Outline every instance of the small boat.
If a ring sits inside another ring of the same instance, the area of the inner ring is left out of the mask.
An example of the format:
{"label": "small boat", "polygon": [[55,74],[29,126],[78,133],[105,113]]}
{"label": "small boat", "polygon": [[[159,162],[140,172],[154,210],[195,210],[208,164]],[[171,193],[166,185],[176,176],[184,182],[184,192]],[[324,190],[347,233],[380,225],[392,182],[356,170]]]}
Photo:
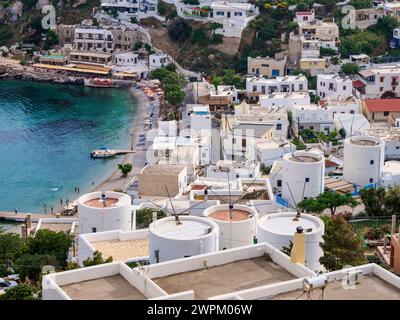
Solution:
{"label": "small boat", "polygon": [[95,150],[91,152],[91,158],[95,159],[100,158],[108,158],[113,157],[116,155],[115,151],[103,148],[99,150]]}
{"label": "small boat", "polygon": [[95,78],[93,79],[85,79],[84,84],[85,86],[92,87],[110,88],[115,87],[115,86],[112,80],[111,79]]}

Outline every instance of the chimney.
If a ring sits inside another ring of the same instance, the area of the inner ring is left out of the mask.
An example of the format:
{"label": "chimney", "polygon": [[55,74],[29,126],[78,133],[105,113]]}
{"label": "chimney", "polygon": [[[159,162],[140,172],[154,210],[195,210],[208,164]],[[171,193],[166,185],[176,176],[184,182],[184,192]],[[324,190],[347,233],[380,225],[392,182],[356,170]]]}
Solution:
{"label": "chimney", "polygon": [[157,213],[156,211],[153,211],[153,214],[152,219],[153,223],[157,221],[158,218]]}
{"label": "chimney", "polygon": [[298,227],[293,239],[293,246],[291,252],[291,262],[295,263],[299,263],[303,265],[305,265],[305,256],[306,252],[305,243],[305,236],[303,232],[304,231],[302,227]]}
{"label": "chimney", "polygon": [[391,235],[395,234],[396,232],[396,215],[392,215],[391,230]]}

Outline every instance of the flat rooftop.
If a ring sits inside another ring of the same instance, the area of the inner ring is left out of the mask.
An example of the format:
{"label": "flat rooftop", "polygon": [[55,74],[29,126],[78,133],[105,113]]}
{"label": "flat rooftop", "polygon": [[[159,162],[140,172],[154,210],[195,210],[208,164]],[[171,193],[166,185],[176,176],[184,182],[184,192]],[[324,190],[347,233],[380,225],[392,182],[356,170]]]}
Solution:
{"label": "flat rooftop", "polygon": [[86,201],[85,204],[87,206],[95,208],[112,207],[116,205],[118,203],[119,199],[115,198],[106,198],[104,202],[100,196],[100,198],[96,198]]}
{"label": "flat rooftop", "polygon": [[127,282],[123,277],[119,275],[118,275],[92,280],[61,286],[61,289],[73,300],[143,300],[147,298],[134,287]]}
{"label": "flat rooftop", "polygon": [[252,259],[242,260],[231,263],[210,268],[176,274],[170,276],[153,279],[155,283],[168,293],[170,294],[192,290],[195,292],[195,299],[200,300],[204,300],[214,296],[220,295],[232,292],[295,279],[295,277],[280,266],[273,262],[266,261],[264,257],[260,257]]}
{"label": "flat rooftop", "polygon": [[308,156],[294,156],[290,157],[290,160],[294,162],[314,163],[319,161],[316,157]]}
{"label": "flat rooftop", "polygon": [[103,257],[106,259],[109,257],[113,257],[113,261],[120,261],[125,262],[132,258],[148,256],[149,252],[149,243],[148,239],[139,239],[137,240],[130,240],[124,241],[116,240],[93,242],[90,244],[96,249],[94,250],[101,252]]}
{"label": "flat rooftop", "polygon": [[185,166],[181,165],[173,165],[161,164],[157,164],[155,165],[150,165],[145,168],[142,172],[141,175],[155,175],[153,174],[162,175],[177,175],[181,173],[185,168]]}
{"label": "flat rooftop", "polygon": [[350,139],[351,143],[355,145],[366,146],[373,146],[378,145],[378,142],[372,140],[362,139]]}
{"label": "flat rooftop", "polygon": [[[364,275],[364,276],[360,284],[355,285],[355,289],[344,289],[342,286],[342,281],[335,281],[328,284],[324,291],[324,300],[400,300],[400,290],[394,286],[373,275]],[[308,300],[307,294],[303,294],[303,290],[297,290],[272,297],[272,300]],[[317,300],[321,299],[321,290],[317,290],[310,295],[312,300]]]}

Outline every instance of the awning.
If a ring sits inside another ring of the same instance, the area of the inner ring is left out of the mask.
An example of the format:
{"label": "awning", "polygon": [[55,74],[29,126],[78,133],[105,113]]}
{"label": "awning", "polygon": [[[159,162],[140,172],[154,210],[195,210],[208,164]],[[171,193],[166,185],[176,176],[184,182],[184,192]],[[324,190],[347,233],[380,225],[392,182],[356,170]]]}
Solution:
{"label": "awning", "polygon": [[372,71],[368,70],[363,70],[358,73],[363,77],[370,77],[375,75]]}

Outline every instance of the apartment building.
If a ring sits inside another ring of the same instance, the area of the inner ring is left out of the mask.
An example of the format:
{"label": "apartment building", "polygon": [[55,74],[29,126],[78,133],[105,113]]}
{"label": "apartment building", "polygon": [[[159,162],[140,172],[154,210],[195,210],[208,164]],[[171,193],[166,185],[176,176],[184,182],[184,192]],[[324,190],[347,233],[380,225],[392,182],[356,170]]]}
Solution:
{"label": "apartment building", "polygon": [[108,12],[111,10],[117,10],[119,17],[123,19],[127,19],[131,17],[145,17],[146,15],[150,15],[157,14],[157,8],[158,0],[101,0],[101,8],[103,12]]}
{"label": "apartment building", "polygon": [[357,28],[361,30],[364,30],[371,26],[376,24],[380,18],[384,16],[384,10],[381,8],[367,8],[365,9],[356,9],[355,12],[355,23]]}
{"label": "apartment building", "polygon": [[82,26],[75,29],[74,38],[74,50],[91,51],[103,51],[112,52],[116,50],[132,50],[134,45],[139,39],[138,31],[126,28],[117,28],[111,27],[107,28],[89,27],[84,27]]}
{"label": "apartment building", "polygon": [[359,79],[363,82],[364,86],[358,89],[364,98],[374,99],[379,98],[386,92],[392,92],[396,94],[396,95],[400,95],[400,87],[399,83],[400,73],[400,65],[385,65],[381,66],[375,66],[372,68],[367,70],[363,70],[359,72]]}
{"label": "apartment building", "polygon": [[281,92],[285,93],[298,92],[308,91],[308,81],[305,76],[300,74],[301,75],[293,76],[278,77],[275,79],[269,79],[265,77],[248,77],[246,80],[246,92],[248,97],[258,99],[259,95],[271,94],[275,92]]}
{"label": "apartment building", "polygon": [[299,23],[299,33],[300,37],[304,36],[305,39],[311,40],[316,39],[320,41],[321,47],[328,48],[338,51],[339,45],[339,28],[337,24],[333,22],[326,22],[319,20],[314,20],[314,21],[303,23]]}
{"label": "apartment building", "polygon": [[281,76],[286,76],[286,67],[287,59],[285,54],[283,58],[279,60],[275,58],[265,57],[255,57],[257,58],[248,57],[248,69],[247,73],[250,75],[260,76],[264,76],[270,78],[275,78]]}
{"label": "apartment building", "polygon": [[301,58],[299,62],[299,65],[300,69],[310,72],[311,76],[316,76],[320,74],[322,74],[326,72],[327,64],[327,60],[324,58],[316,58],[310,57],[312,58]]}
{"label": "apartment building", "polygon": [[324,75],[317,75],[317,94],[320,98],[324,100],[328,98],[339,99],[345,99],[352,96],[352,90],[353,88],[351,79],[347,77],[343,78],[336,74],[328,74]]}

